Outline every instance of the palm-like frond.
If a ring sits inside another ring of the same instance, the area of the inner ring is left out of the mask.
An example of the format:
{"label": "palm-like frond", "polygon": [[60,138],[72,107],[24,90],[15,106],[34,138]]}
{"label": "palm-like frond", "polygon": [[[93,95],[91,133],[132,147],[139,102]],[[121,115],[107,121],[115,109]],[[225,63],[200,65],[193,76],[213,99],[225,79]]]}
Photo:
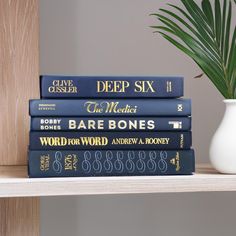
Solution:
{"label": "palm-like frond", "polygon": [[163,25],[151,26],[167,40],[194,60],[202,70],[209,78],[224,97],[230,99],[236,98],[236,26],[234,26],[234,30],[231,34],[232,24],[232,10],[233,8],[231,0],[224,0],[222,5],[219,0],[215,0],[214,4],[211,4],[210,0],[202,0],[201,6],[198,6],[194,0],[181,0],[184,7],[183,9],[175,5],[170,4],[168,9],[161,8],[158,13],[151,14],[152,16],[156,16]]}

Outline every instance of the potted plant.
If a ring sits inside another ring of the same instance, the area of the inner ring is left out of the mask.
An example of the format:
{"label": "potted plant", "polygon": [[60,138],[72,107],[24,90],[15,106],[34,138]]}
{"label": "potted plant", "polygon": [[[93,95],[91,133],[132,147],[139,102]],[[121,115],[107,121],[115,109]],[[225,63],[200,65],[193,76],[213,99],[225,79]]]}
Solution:
{"label": "potted plant", "polygon": [[204,74],[208,77],[225,99],[226,111],[223,119],[212,140],[210,148],[210,159],[214,167],[219,171],[223,173],[236,174],[236,26],[232,24],[232,14],[234,10],[236,0],[223,0],[222,4],[219,0],[212,1],[206,0],[202,0],[200,7],[194,0],[181,0],[183,7],[171,4],[168,4],[169,7],[165,9],[161,8],[158,12],[150,15],[157,17],[161,24],[152,27],[167,40],[195,61],[196,64],[200,67]]}

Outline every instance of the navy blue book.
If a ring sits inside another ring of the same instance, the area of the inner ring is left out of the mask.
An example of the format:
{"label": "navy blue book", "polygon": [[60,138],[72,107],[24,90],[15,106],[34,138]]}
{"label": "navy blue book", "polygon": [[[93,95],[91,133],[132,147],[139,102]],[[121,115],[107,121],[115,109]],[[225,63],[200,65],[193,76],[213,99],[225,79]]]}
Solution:
{"label": "navy blue book", "polygon": [[69,150],[61,151],[50,151],[47,150],[43,151],[29,151],[29,177],[35,178],[52,177],[71,177],[106,176],[133,176],[156,175],[191,175],[195,170],[195,165],[194,150],[188,150],[180,151],[172,150],[174,151],[162,150],[158,151],[154,150],[136,150],[126,151],[116,150],[110,151],[106,150],[102,151],[67,151]]}
{"label": "navy blue book", "polygon": [[91,118],[85,117],[31,117],[31,130],[34,131],[184,131],[191,130],[191,117],[139,117],[135,118],[131,117],[95,117]]}
{"label": "navy blue book", "polygon": [[97,98],[130,98],[143,97],[159,98],[172,97],[174,98],[183,96],[183,77],[154,77],[144,76],[146,77],[134,76],[131,77],[127,76],[60,76],[44,75],[40,76],[41,86],[41,98],[88,98],[92,97]]}
{"label": "navy blue book", "polygon": [[75,100],[59,100],[55,99],[43,100],[37,99],[35,100],[30,100],[30,116],[79,116],[83,117],[90,116],[166,116],[191,116],[191,99],[109,99],[105,100],[101,99]]}
{"label": "navy blue book", "polygon": [[184,132],[119,132],[42,132],[30,131],[30,150],[59,150],[57,149],[65,150],[105,149],[130,149],[189,149],[192,143],[191,134],[192,133],[188,131]]}

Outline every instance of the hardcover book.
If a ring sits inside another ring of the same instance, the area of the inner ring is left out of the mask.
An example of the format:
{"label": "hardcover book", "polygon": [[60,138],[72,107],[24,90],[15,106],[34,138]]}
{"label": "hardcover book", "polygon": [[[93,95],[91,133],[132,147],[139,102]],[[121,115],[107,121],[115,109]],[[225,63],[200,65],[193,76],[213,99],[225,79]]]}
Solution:
{"label": "hardcover book", "polygon": [[35,99],[37,100],[30,100],[30,116],[79,116],[83,117],[90,116],[166,116],[191,116],[191,99],[109,99],[105,100],[101,99],[75,100],[59,100],[55,99],[43,100]]}
{"label": "hardcover book", "polygon": [[72,177],[95,176],[137,176],[150,175],[191,175],[195,170],[194,150],[173,151],[165,150],[155,151],[157,150],[140,150],[120,151],[122,150],[96,151],[89,150],[83,151],[58,151],[60,150],[50,151],[47,150],[43,151],[29,151],[29,177]]}
{"label": "hardcover book", "polygon": [[45,75],[40,77],[41,81],[41,94],[42,98],[88,98],[92,97],[97,98],[106,98],[149,97],[157,98],[170,97],[179,97],[183,96],[183,77],[139,77],[115,76],[117,77],[111,76],[57,76]]}
{"label": "hardcover book", "polygon": [[74,150],[97,149],[131,149],[190,149],[192,142],[191,135],[191,131],[183,132],[35,132],[31,131],[30,134],[30,150],[56,150],[60,149],[65,150]]}
{"label": "hardcover book", "polygon": [[124,118],[116,117],[93,117],[95,118],[81,117],[31,117],[31,130],[34,131],[175,131],[173,130],[184,131],[191,130],[191,117],[139,117],[135,118],[131,117],[122,117]]}

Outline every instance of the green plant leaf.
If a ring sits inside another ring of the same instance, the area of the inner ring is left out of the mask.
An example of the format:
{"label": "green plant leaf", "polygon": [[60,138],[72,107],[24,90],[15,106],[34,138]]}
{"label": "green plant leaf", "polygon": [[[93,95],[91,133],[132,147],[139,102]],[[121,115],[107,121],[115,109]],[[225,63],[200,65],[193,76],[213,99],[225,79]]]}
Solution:
{"label": "green plant leaf", "polygon": [[212,36],[213,34],[212,29],[210,27],[209,23],[207,22],[207,18],[204,14],[203,12],[197,5],[193,0],[181,0],[181,2],[182,2],[189,13],[194,21],[198,24],[202,25],[202,29],[203,27],[207,33]]}
{"label": "green plant leaf", "polygon": [[236,28],[235,26],[234,32],[232,38],[231,46],[229,55],[227,71],[228,71],[228,75],[230,79],[232,84],[234,84],[234,88],[235,90],[236,79],[235,75],[236,67]]}
{"label": "green plant leaf", "polygon": [[[167,4],[173,8],[178,10],[183,16],[187,18],[188,21],[189,19],[189,22],[193,25],[200,35],[202,35],[202,37],[204,37],[214,50],[217,50],[217,48],[215,44],[215,42],[212,37],[208,34],[208,32],[202,25],[201,23],[200,25],[198,21],[194,22],[196,21],[190,17],[192,16],[190,16],[180,8],[177,6],[171,4]],[[213,29],[212,29],[213,31],[215,30]]]}
{"label": "green plant leaf", "polygon": [[222,6],[219,0],[215,0],[214,7],[212,7],[210,0],[202,0],[201,6],[198,6],[195,0],[180,0],[184,7],[184,8],[171,4],[167,5],[172,9],[161,8],[158,13],[152,14],[163,24],[161,25],[153,26],[163,37],[176,47],[194,60],[196,64],[197,64],[225,98],[236,98],[236,31],[235,29],[231,39],[231,32],[232,5],[231,0],[224,0]]}
{"label": "green plant leaf", "polygon": [[[221,53],[224,54],[224,42],[225,36],[226,20],[226,16],[227,6],[228,0],[224,0],[223,7],[223,16],[221,24],[222,31],[221,32]],[[225,64],[225,59],[224,62]]]}
{"label": "green plant leaf", "polygon": [[218,78],[211,82],[215,83],[214,84],[222,94],[223,96],[227,96],[227,89],[225,85],[220,79],[219,75],[217,71],[213,66],[213,68],[208,65],[211,64],[211,60],[210,62],[206,60],[203,59],[203,55],[197,55],[195,54],[190,50],[163,32],[158,32],[162,34],[164,38],[165,38],[174,45],[189,56],[191,57],[208,76]]}
{"label": "green plant leaf", "polygon": [[224,53],[223,58],[224,56],[224,61],[227,62],[229,49],[230,40],[229,42],[230,34],[231,25],[232,11],[232,6],[231,2],[230,2],[228,10],[228,13],[226,27],[225,38],[224,49]]}
{"label": "green plant leaf", "polygon": [[214,18],[212,9],[211,4],[209,0],[203,0],[202,3],[202,8],[204,13],[208,20],[211,25],[212,28],[214,28]]}
{"label": "green plant leaf", "polygon": [[204,58],[210,65],[210,66],[214,65],[215,67],[215,71],[221,76],[223,76],[223,72],[221,69],[221,65],[217,63],[217,62],[213,56],[212,55],[213,54],[207,54],[211,56],[209,56],[207,57],[206,51],[205,49],[200,42],[192,37],[187,33],[180,28],[177,24],[165,17],[159,14],[157,14],[159,18],[159,20],[169,27],[175,35],[179,37],[187,46],[195,52],[195,54],[202,58]]}
{"label": "green plant leaf", "polygon": [[219,0],[215,0],[215,24],[216,40],[218,45],[220,45],[221,31],[221,8]]}
{"label": "green plant leaf", "polygon": [[[178,21],[183,24],[186,28],[187,29],[191,32],[192,32],[195,37],[195,38],[199,40],[199,42],[203,42],[201,44],[202,49],[203,47],[205,51],[210,51],[215,58],[219,63],[220,60],[219,55],[216,53],[215,52],[213,43],[210,41],[209,43],[209,38],[207,37],[203,37],[206,35],[202,34],[201,34],[184,20],[174,13],[168,10],[160,8],[162,9],[159,10],[169,15],[175,19],[177,21]],[[154,15],[158,17],[158,14],[152,14]],[[160,18],[160,13],[159,16]]]}

